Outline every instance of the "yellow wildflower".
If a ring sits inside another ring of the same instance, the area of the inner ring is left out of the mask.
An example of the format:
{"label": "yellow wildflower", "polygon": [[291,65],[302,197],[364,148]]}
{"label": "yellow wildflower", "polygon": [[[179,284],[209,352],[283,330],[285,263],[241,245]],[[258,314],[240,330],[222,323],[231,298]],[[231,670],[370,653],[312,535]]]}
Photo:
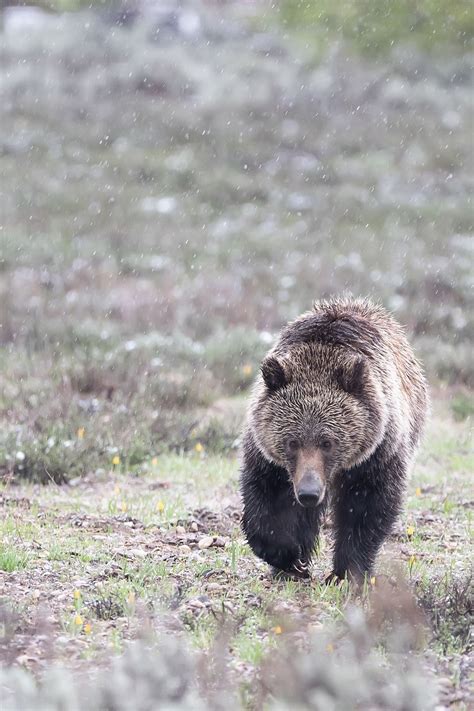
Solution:
{"label": "yellow wildflower", "polygon": [[125,502],[121,502],[121,510],[124,514],[127,511],[128,507],[127,503]]}
{"label": "yellow wildflower", "polygon": [[416,556],[413,554],[412,554],[409,559],[409,564],[411,568],[416,561]]}
{"label": "yellow wildflower", "polygon": [[281,626],[279,625],[278,625],[274,627],[273,626],[272,630],[276,635],[280,635],[282,632],[283,631]]}
{"label": "yellow wildflower", "polygon": [[156,510],[161,513],[162,512],[164,511],[165,506],[163,501],[161,500],[159,500],[156,504]]}
{"label": "yellow wildflower", "polygon": [[112,459],[112,463],[115,467],[115,465],[119,465],[121,460],[120,461],[120,457],[117,455],[115,455]]}
{"label": "yellow wildflower", "polygon": [[74,623],[77,627],[81,627],[83,624],[83,620],[80,614],[77,614],[74,619]]}
{"label": "yellow wildflower", "polygon": [[81,440],[84,438],[85,433],[85,429],[84,427],[80,427],[77,431],[77,438]]}
{"label": "yellow wildflower", "polygon": [[417,497],[421,496],[422,492],[420,487],[417,487],[415,493],[415,494]]}
{"label": "yellow wildflower", "polygon": [[136,596],[134,591],[130,591],[127,597],[127,601],[130,606],[134,605],[136,600]]}
{"label": "yellow wildflower", "polygon": [[90,623],[86,623],[84,626],[84,630],[85,634],[89,635],[91,633],[92,629],[92,627]]}
{"label": "yellow wildflower", "polygon": [[73,595],[75,601],[79,600],[81,598],[81,594],[80,590],[76,589],[75,588]]}
{"label": "yellow wildflower", "polygon": [[407,536],[410,537],[415,533],[415,529],[414,526],[410,525],[408,525],[406,530]]}
{"label": "yellow wildflower", "polygon": [[204,448],[201,442],[197,442],[194,448],[197,453],[199,453],[203,452]]}
{"label": "yellow wildflower", "polygon": [[371,586],[375,586],[376,580],[375,576],[373,576],[370,578],[370,582]]}

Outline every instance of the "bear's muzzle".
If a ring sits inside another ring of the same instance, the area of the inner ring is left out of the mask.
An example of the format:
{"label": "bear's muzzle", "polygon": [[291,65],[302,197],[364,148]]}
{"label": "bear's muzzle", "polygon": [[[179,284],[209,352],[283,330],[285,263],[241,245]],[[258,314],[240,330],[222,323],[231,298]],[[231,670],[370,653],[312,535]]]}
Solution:
{"label": "bear's muzzle", "polygon": [[298,454],[296,468],[293,481],[296,500],[303,506],[317,506],[323,501],[326,490],[326,485],[324,473],[324,461],[321,453],[319,449],[315,448],[310,450],[300,450]]}
{"label": "bear's muzzle", "polygon": [[303,476],[298,487],[295,491],[297,499],[303,506],[314,506],[321,503],[325,494],[325,486],[318,475],[313,471],[307,471]]}

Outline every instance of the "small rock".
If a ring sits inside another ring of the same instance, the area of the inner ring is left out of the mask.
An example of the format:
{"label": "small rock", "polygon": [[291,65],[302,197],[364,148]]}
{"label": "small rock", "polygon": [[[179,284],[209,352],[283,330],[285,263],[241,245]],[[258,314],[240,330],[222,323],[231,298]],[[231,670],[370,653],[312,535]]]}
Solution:
{"label": "small rock", "polygon": [[187,554],[191,553],[191,547],[185,544],[183,544],[179,546],[178,549],[181,553]]}
{"label": "small rock", "polygon": [[206,536],[199,540],[198,544],[198,548],[201,550],[206,549],[212,546],[214,542],[214,537]]}
{"label": "small rock", "polygon": [[195,598],[188,601],[188,607],[196,609],[202,609],[206,607],[206,602],[199,598]]}
{"label": "small rock", "polygon": [[129,549],[129,553],[131,556],[135,556],[141,558],[145,558],[147,555],[147,551],[145,551],[141,549]]}
{"label": "small rock", "polygon": [[186,531],[184,527],[180,525],[179,524],[176,528],[176,533],[180,535],[182,535],[186,533]]}
{"label": "small rock", "polygon": [[198,530],[198,524],[196,522],[192,522],[191,526],[191,530],[194,532],[197,532]]}

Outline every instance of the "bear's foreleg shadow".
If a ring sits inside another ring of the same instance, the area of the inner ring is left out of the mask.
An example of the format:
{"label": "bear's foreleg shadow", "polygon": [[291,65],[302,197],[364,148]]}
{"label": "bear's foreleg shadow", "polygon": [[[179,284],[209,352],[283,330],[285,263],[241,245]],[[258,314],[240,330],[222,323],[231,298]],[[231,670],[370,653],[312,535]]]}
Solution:
{"label": "bear's foreleg shadow", "polygon": [[400,458],[396,456],[384,461],[382,454],[376,452],[368,461],[348,471],[340,473],[335,480],[332,504],[335,533],[333,560],[333,571],[326,581],[341,580],[346,577],[358,583],[363,582],[365,576],[371,575],[376,556],[382,544],[391,531],[394,523],[400,512],[406,472],[406,468]]}

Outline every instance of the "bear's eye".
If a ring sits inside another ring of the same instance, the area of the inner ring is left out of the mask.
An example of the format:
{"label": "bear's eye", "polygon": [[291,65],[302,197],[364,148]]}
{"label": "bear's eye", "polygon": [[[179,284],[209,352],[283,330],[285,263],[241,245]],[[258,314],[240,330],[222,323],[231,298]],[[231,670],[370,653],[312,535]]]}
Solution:
{"label": "bear's eye", "polygon": [[293,452],[294,452],[298,449],[299,445],[298,441],[294,439],[290,439],[287,443],[287,447],[288,451]]}
{"label": "bear's eye", "polygon": [[324,450],[330,450],[332,446],[332,442],[329,440],[327,439],[322,441],[320,447]]}

